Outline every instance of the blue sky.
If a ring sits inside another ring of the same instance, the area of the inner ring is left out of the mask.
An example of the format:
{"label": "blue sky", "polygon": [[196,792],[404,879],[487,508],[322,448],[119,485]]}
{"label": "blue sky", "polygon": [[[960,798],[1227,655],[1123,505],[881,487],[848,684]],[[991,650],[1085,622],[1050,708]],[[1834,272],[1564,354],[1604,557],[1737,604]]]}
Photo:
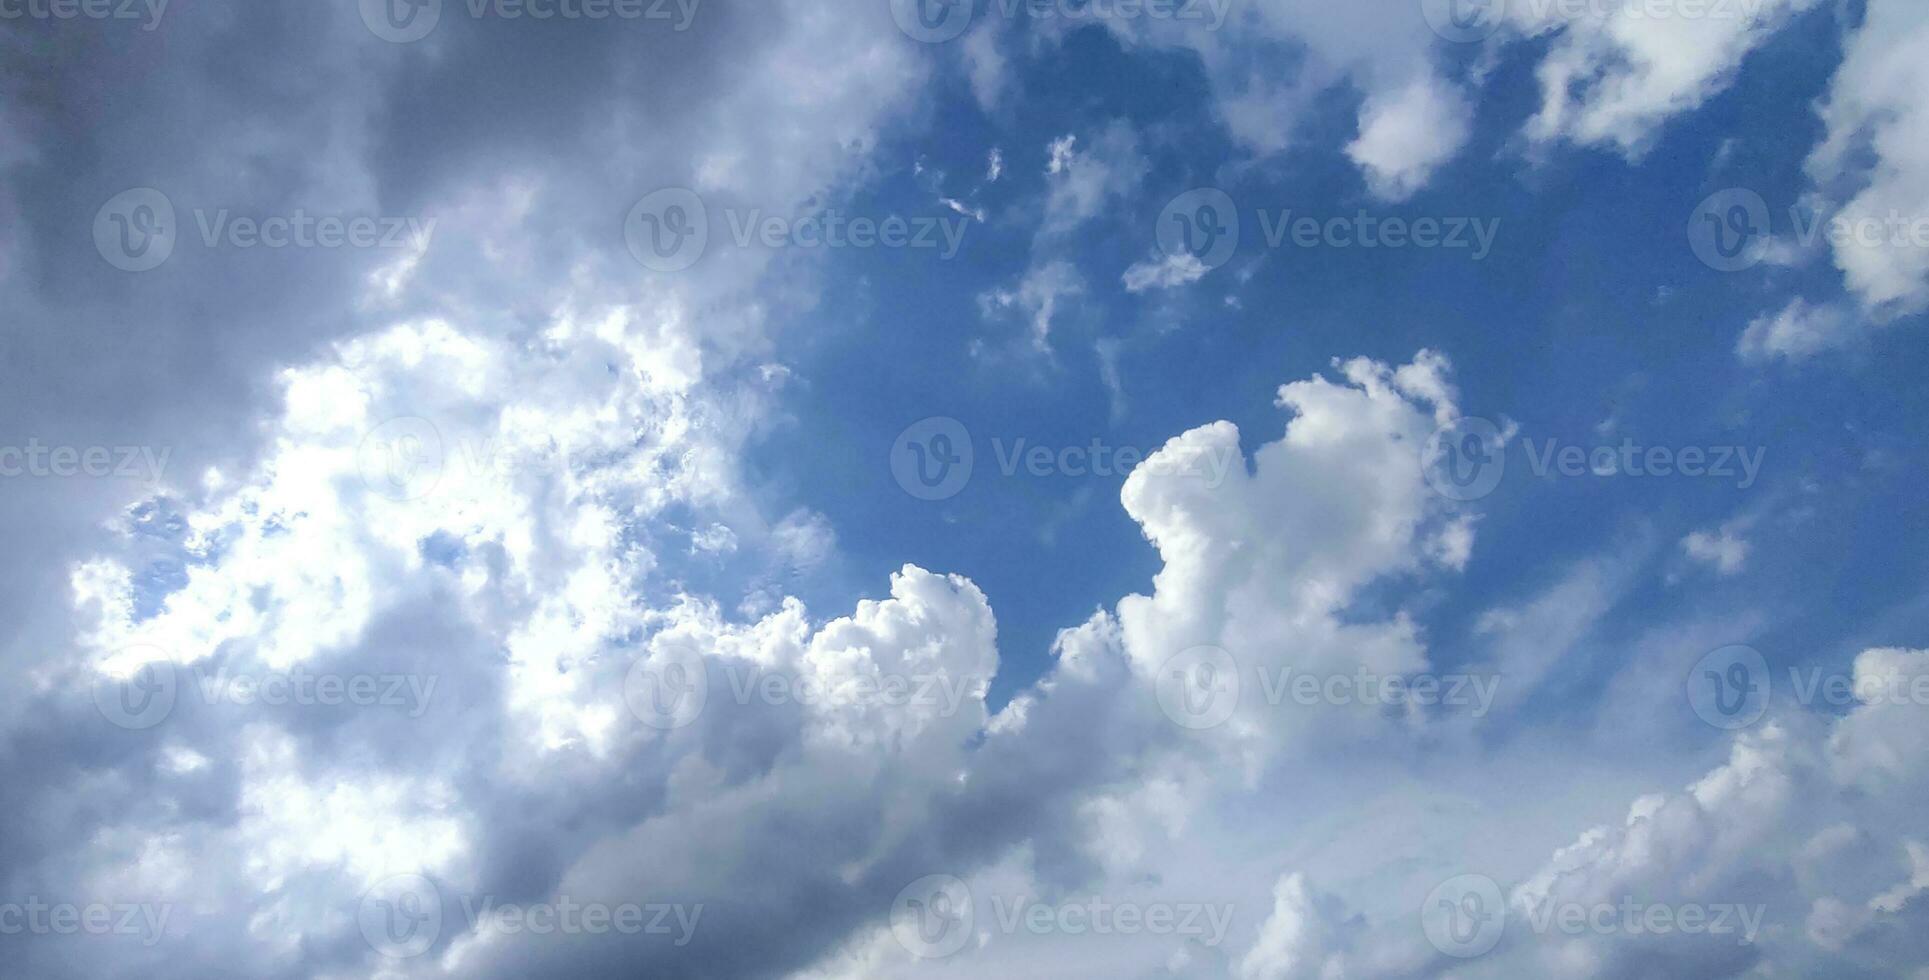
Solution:
{"label": "blue sky", "polygon": [[1924,313],[1929,309],[1929,12],[1904,0],[1235,0],[1214,4],[977,0],[357,0],[108,7],[0,1],[0,512],[5,519],[0,758],[12,819],[0,842],[0,956],[35,977],[893,977],[1920,977],[1929,957],[1929,770],[1919,762],[1929,711]]}
{"label": "blue sky", "polygon": [[[1293,132],[1294,148],[1258,164],[1242,160],[1210,113],[1208,84],[1184,58],[1129,52],[1103,29],[1076,31],[1018,74],[1026,98],[987,113],[959,77],[935,85],[928,128],[879,148],[878,175],[854,197],[878,212],[929,213],[934,193],[967,199],[988,214],[954,261],[914,252],[851,250],[833,256],[825,301],[786,330],[804,389],[791,405],[798,421],[757,447],[774,483],[831,517],[850,565],[845,597],[905,562],[962,570],[998,601],[1008,693],[1042,674],[1055,632],[1116,595],[1147,587],[1158,561],[1114,504],[1124,476],[1001,475],[993,444],[1156,447],[1173,432],[1219,418],[1237,421],[1250,446],[1284,424],[1272,401],[1280,379],[1319,373],[1336,357],[1401,358],[1426,347],[1452,354],[1469,413],[1514,418],[1536,438],[1581,445],[1744,446],[1763,452],[1760,479],[1543,479],[1519,471],[1480,512],[1482,546],[1467,570],[1466,591],[1496,605],[1533,594],[1566,563],[1625,547],[1629,536],[1680,538],[1748,511],[1776,512],[1775,532],[1756,536],[1746,584],[1709,576],[1648,590],[1628,612],[1636,624],[1695,602],[1783,596],[1792,620],[1750,639],[1797,656],[1849,657],[1855,650],[1822,651],[1843,613],[1856,621],[1890,610],[1920,630],[1923,609],[1908,610],[1926,571],[1912,535],[1854,534],[1848,514],[1889,514],[1878,526],[1922,526],[1913,453],[1925,414],[1909,379],[1922,371],[1921,346],[1900,330],[1823,368],[1744,365],[1733,348],[1766,296],[1825,295],[1842,287],[1832,269],[1728,275],[1694,262],[1683,228],[1704,196],[1732,185],[1795,202],[1819,124],[1785,111],[1821,97],[1842,56],[1830,9],[1765,43],[1733,86],[1662,130],[1640,161],[1583,149],[1528,165],[1514,138],[1536,105],[1520,96],[1545,45],[1510,48],[1495,68],[1468,148],[1417,197],[1394,206],[1375,200],[1341,148],[1357,124],[1358,92],[1332,91]],[[1051,351],[972,355],[977,346],[1010,347],[1023,324],[983,323],[975,296],[1024,273],[1053,139],[1090,134],[1119,119],[1146,135],[1144,188],[1080,229],[1067,251],[1093,289],[1054,326]],[[1130,296],[1115,276],[1153,247],[1157,206],[1202,184],[1230,189],[1247,213],[1246,241],[1234,260],[1179,296]],[[1285,208],[1307,215],[1463,216],[1499,222],[1492,253],[1266,247],[1255,213]],[[980,469],[961,496],[933,503],[905,496],[874,456],[902,427],[930,414],[957,417],[975,437]],[[1443,602],[1426,620],[1440,642],[1459,646],[1482,607]],[[1807,609],[1818,561],[1832,567],[1853,610]],[[1116,344],[1124,409],[1113,415],[1096,344]],[[1679,574],[1679,555],[1663,549],[1643,564],[1644,579]],[[1000,182],[983,182],[993,147],[1008,167]]]}

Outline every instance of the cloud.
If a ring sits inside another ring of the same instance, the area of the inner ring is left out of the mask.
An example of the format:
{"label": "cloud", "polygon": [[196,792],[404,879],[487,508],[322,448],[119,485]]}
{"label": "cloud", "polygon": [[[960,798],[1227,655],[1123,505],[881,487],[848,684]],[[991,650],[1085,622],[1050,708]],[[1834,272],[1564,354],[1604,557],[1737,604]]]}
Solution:
{"label": "cloud", "polygon": [[1855,337],[1856,317],[1837,305],[1813,305],[1797,297],[1778,313],[1758,317],[1749,324],[1738,341],[1737,352],[1744,360],[1757,362],[1776,359],[1801,360],[1848,343]]}
{"label": "cloud", "polygon": [[1731,84],[1744,58],[1800,13],[1818,5],[1819,0],[1765,0],[1759,3],[1725,4],[1669,3],[1658,5],[1589,5],[1576,16],[1572,7],[1528,4],[1509,5],[1510,27],[1529,36],[1549,36],[1550,49],[1537,68],[1543,103],[1525,130],[1534,142],[1561,140],[1615,148],[1633,158],[1645,152],[1658,128],[1671,118],[1694,109]]}
{"label": "cloud", "polygon": [[1863,24],[1850,35],[1842,63],[1819,110],[1828,134],[1808,160],[1808,171],[1827,197],[1840,201],[1837,191],[1845,192],[1848,200],[1834,217],[1862,226],[1871,225],[1885,231],[1874,237],[1845,236],[1834,245],[1835,262],[1860,306],[1879,322],[1929,309],[1929,249],[1892,240],[1894,218],[1916,224],[1929,213],[1929,169],[1922,166],[1929,151],[1929,115],[1916,96],[1929,80],[1929,13],[1914,3],[1874,2],[1867,5]]}
{"label": "cloud", "polygon": [[1470,134],[1473,108],[1458,90],[1430,79],[1417,79],[1402,90],[1370,96],[1361,112],[1359,137],[1346,148],[1347,156],[1362,168],[1373,194],[1387,201],[1404,201],[1424,186],[1438,167],[1456,155]]}

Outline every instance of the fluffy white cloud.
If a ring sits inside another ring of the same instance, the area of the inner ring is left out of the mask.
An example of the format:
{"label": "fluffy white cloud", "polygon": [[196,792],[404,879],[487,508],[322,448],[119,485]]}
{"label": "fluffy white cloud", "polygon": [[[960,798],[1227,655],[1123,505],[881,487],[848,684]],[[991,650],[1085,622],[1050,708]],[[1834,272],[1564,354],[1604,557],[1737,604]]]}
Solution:
{"label": "fluffy white cloud", "polygon": [[1820,111],[1828,133],[1807,164],[1827,199],[1846,201],[1834,216],[1860,227],[1882,229],[1876,236],[1843,236],[1833,254],[1852,294],[1879,321],[1929,309],[1929,248],[1895,241],[1896,218],[1905,230],[1929,216],[1929,114],[1919,96],[1929,82],[1929,13],[1920,4],[1874,0],[1867,5],[1864,22],[1848,40],[1846,54]]}
{"label": "fluffy white cloud", "polygon": [[1454,156],[1467,139],[1471,129],[1473,107],[1458,90],[1429,79],[1417,79],[1402,90],[1372,94],[1361,111],[1359,137],[1345,150],[1350,158],[1363,169],[1371,191],[1383,200],[1400,201],[1410,197],[1426,184],[1436,168]]}

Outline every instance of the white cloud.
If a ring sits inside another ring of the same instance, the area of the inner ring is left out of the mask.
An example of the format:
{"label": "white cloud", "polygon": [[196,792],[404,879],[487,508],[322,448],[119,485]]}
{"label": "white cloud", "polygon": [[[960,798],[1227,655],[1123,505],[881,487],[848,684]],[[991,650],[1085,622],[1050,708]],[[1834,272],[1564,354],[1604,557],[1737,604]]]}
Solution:
{"label": "white cloud", "polygon": [[[1929,216],[1929,113],[1919,96],[1929,84],[1929,12],[1921,4],[1875,0],[1867,5],[1864,23],[1848,38],[1846,54],[1820,110],[1828,135],[1808,161],[1809,173],[1828,192],[1847,186],[1849,197],[1837,216],[1852,222],[1871,222],[1886,229],[1892,216],[1913,224]],[[1878,245],[1849,237],[1835,247],[1835,260],[1855,298],[1880,321],[1929,309],[1929,249],[1883,241]]]}
{"label": "white cloud", "polygon": [[1455,87],[1432,78],[1419,78],[1398,91],[1377,93],[1369,97],[1360,115],[1360,136],[1346,148],[1347,155],[1363,169],[1371,191],[1383,200],[1404,201],[1425,185],[1438,167],[1456,155],[1470,134],[1473,112],[1472,106]]}
{"label": "white cloud", "polygon": [[1763,361],[1777,359],[1799,360],[1845,344],[1853,339],[1856,319],[1852,313],[1834,305],[1813,305],[1797,297],[1778,313],[1766,314],[1750,322],[1738,342],[1737,351],[1745,361]]}

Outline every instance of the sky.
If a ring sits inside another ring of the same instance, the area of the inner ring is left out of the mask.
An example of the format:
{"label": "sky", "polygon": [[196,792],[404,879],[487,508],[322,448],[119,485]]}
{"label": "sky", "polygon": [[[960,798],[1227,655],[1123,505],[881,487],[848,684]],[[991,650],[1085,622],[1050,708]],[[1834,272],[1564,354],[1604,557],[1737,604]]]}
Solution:
{"label": "sky", "polygon": [[944,978],[1929,977],[1929,772],[1916,749],[1929,734],[1929,456],[1929,349],[1929,8],[1904,0],[523,0],[0,0],[0,650],[14,682],[0,686],[0,955],[19,976]]}

